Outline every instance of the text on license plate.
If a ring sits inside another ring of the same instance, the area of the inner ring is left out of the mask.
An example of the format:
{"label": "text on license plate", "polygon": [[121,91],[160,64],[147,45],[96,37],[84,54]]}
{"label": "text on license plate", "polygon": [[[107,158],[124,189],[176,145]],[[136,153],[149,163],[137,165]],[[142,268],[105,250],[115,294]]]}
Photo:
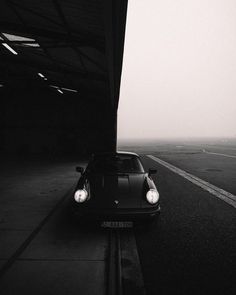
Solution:
{"label": "text on license plate", "polygon": [[105,221],[101,223],[101,226],[107,228],[131,228],[133,226],[133,222],[129,221]]}

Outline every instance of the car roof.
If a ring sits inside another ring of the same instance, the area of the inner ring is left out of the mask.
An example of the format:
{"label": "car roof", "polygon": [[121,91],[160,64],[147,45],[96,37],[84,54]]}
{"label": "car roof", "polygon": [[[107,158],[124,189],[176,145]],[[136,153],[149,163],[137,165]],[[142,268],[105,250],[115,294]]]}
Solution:
{"label": "car roof", "polygon": [[117,154],[123,154],[127,155],[138,156],[139,158],[139,155],[137,153],[125,151],[117,151]]}
{"label": "car roof", "polygon": [[115,155],[127,155],[139,157],[139,155],[133,152],[123,151],[118,151],[114,152],[106,152],[98,153],[94,154],[95,158],[96,156]]}

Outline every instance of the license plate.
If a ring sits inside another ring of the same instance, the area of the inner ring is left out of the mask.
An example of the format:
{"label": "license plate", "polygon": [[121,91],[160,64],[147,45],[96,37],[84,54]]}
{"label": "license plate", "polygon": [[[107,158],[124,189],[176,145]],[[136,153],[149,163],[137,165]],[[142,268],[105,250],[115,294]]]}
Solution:
{"label": "license plate", "polygon": [[133,226],[133,222],[127,221],[105,221],[101,223],[101,226],[105,228],[131,228]]}

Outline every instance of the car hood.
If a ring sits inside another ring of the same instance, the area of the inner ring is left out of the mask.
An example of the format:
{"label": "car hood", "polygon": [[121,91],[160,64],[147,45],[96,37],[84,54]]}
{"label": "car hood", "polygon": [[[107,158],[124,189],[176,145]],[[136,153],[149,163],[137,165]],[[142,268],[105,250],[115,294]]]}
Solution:
{"label": "car hood", "polygon": [[90,198],[89,203],[93,206],[106,208],[140,208],[143,196],[145,178],[145,174],[139,173],[141,174],[120,174],[116,175],[92,174],[88,177],[88,181]]}

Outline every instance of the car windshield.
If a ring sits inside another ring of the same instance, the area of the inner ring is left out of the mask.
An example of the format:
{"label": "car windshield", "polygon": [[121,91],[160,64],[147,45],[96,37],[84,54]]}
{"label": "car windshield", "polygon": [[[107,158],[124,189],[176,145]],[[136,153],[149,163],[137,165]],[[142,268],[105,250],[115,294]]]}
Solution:
{"label": "car windshield", "polygon": [[90,163],[88,167],[89,172],[96,173],[144,173],[144,170],[142,165],[138,157],[130,155],[108,155],[104,156],[98,156],[93,159]]}

